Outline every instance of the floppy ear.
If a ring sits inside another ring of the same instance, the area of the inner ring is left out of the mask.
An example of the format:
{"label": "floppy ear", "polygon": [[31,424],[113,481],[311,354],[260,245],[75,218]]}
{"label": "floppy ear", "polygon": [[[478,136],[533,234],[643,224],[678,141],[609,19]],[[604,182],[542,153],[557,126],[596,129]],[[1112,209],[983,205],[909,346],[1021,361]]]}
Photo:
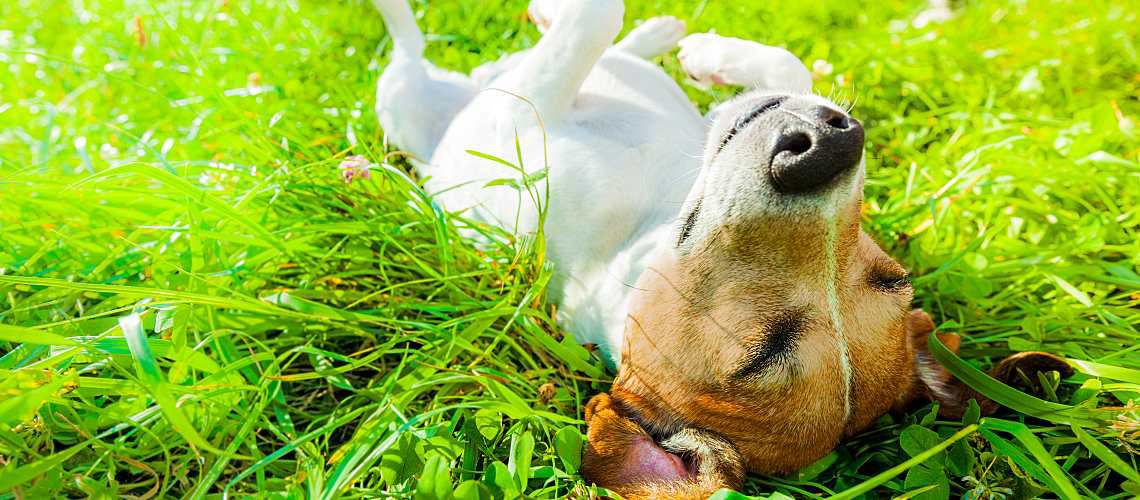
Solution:
{"label": "floppy ear", "polygon": [[582,474],[588,480],[620,494],[626,499],[647,498],[706,498],[718,489],[740,487],[744,478],[743,460],[733,445],[715,434],[691,428],[683,428],[658,444],[645,428],[633,419],[630,411],[608,394],[602,393],[591,399],[586,408],[586,419],[588,424],[587,443],[582,465]]}
{"label": "floppy ear", "polygon": [[[928,349],[927,338],[935,326],[929,316],[921,310],[917,309],[911,312],[907,319],[907,332],[910,348],[914,354],[916,380],[907,399],[911,401],[919,398],[924,394],[928,399],[940,402],[940,415],[949,418],[960,418],[964,413],[971,398],[977,401],[984,416],[993,413],[1000,406],[958,380],[936,361]],[[1020,380],[1036,380],[1036,374],[1052,371],[1058,371],[1063,378],[1073,374],[1073,368],[1061,358],[1045,352],[1020,352],[1005,358],[989,372],[990,376],[1006,384],[1015,384]],[[957,354],[961,343],[960,335],[951,333],[938,333],[937,337],[948,349]]]}

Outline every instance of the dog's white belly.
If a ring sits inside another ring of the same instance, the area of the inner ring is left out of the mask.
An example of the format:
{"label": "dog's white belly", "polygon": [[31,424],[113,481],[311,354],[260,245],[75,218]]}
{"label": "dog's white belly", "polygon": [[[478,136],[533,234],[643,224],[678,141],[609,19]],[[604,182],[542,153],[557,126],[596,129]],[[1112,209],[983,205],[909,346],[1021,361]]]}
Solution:
{"label": "dog's white belly", "polygon": [[[471,154],[475,150],[518,164],[517,137],[523,167],[532,174],[548,163],[549,199],[545,228],[548,256],[556,272],[549,288],[550,298],[559,305],[559,320],[580,342],[598,344],[614,363],[618,359],[625,316],[625,297],[642,270],[651,248],[676,218],[698,172],[707,124],[673,80],[656,66],[611,49],[599,61],[583,85],[571,112],[556,121],[539,124],[526,101],[494,90],[494,81],[456,117],[441,141],[429,165],[422,166],[420,172],[430,177],[426,185],[450,211],[469,209],[468,215],[519,234],[533,233],[538,227],[539,211],[526,193],[504,185],[486,187],[495,179],[522,177],[508,167]],[[547,187],[541,181],[531,188],[541,197]]]}

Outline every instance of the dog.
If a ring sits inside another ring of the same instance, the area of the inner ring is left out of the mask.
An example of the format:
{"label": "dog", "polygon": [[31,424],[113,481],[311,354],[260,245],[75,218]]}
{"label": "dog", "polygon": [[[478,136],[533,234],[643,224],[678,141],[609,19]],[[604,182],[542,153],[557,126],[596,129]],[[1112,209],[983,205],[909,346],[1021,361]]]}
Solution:
{"label": "dog", "polygon": [[[860,228],[864,176],[864,133],[861,123],[834,103],[811,93],[811,73],[797,57],[782,48],[707,33],[686,35],[683,22],[664,16],[645,21],[616,43],[625,11],[621,0],[534,0],[528,13],[544,34],[535,46],[462,75],[437,68],[423,59],[424,40],[406,0],[376,0],[392,41],[391,58],[378,83],[376,103],[380,123],[393,142],[411,155],[427,190],[448,209],[519,234],[537,233],[541,220],[554,273],[547,293],[558,306],[558,322],[582,344],[595,344],[617,373],[611,392],[596,395],[585,408],[588,430],[582,470],[585,478],[630,498],[703,497],[722,487],[739,488],[748,472],[782,474],[812,463],[886,413],[921,400],[939,400],[944,415],[961,414],[969,398],[984,400],[935,363],[925,341],[935,325],[923,311],[911,310],[912,291],[907,272]],[[679,47],[680,64],[693,80],[711,85],[739,85],[748,90],[702,115],[672,78],[649,60]],[[532,199],[519,191],[526,178],[542,177],[550,192]],[[1001,365],[1006,374],[1042,360],[1026,354]],[[1062,361],[1046,358],[1040,366],[1065,366]],[[958,338],[939,334],[956,351]],[[511,159],[511,169],[493,158]],[[514,186],[495,180],[514,177]]]}

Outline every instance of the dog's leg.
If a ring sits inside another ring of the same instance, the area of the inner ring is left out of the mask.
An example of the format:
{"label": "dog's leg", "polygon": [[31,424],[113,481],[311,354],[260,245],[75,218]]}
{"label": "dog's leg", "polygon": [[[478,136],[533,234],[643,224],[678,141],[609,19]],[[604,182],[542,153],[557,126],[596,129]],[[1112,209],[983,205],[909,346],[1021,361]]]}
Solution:
{"label": "dog's leg", "polygon": [[684,36],[686,28],[685,23],[679,19],[669,16],[659,16],[647,20],[635,28],[614,46],[615,49],[621,50],[644,59],[650,59],[671,51]]}
{"label": "dog's leg", "polygon": [[787,50],[750,41],[716,35],[711,33],[701,33],[687,36],[679,42],[681,48],[679,59],[686,72],[697,82],[703,84],[724,84],[739,85],[754,89],[800,93],[810,93],[812,84],[811,73],[801,61]]}
{"label": "dog's leg", "polygon": [[524,55],[518,65],[498,78],[492,86],[526,98],[537,110],[542,120],[550,124],[565,114],[571,107],[582,84],[592,70],[598,59],[611,44],[621,28],[624,7],[621,0],[574,0],[557,3],[557,14],[547,19],[550,25],[536,46]]}
{"label": "dog's leg", "polygon": [[428,161],[453,118],[473,97],[477,89],[474,82],[464,75],[439,69],[423,59],[424,39],[415,22],[414,16],[406,0],[372,0],[383,17],[394,47],[377,87],[376,107],[381,125],[396,145],[424,161]]}
{"label": "dog's leg", "polygon": [[[635,28],[614,46],[615,49],[621,50],[643,59],[649,59],[663,54],[675,48],[678,42],[685,34],[686,27],[684,22],[672,16],[661,16],[648,19]],[[540,32],[545,33],[553,23],[558,14],[559,2],[555,0],[532,0],[528,7],[528,16]]]}

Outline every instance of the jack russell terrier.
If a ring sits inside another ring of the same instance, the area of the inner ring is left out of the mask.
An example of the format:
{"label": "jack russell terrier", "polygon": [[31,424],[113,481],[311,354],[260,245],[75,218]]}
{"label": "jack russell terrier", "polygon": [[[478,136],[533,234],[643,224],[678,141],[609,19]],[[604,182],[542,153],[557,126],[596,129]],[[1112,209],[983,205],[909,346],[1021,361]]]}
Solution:
{"label": "jack russell terrier", "polygon": [[[887,412],[924,397],[940,401],[943,414],[961,413],[970,397],[994,406],[951,377],[928,353],[925,339],[935,326],[922,311],[911,311],[912,292],[906,270],[884,253],[860,227],[864,165],[863,125],[830,101],[811,93],[811,75],[799,59],[783,49],[713,34],[686,35],[683,22],[666,16],[648,20],[615,44],[624,19],[622,0],[534,0],[528,12],[544,34],[536,46],[463,75],[438,69],[423,59],[424,40],[406,0],[376,0],[394,45],[376,93],[379,120],[395,144],[412,154],[427,189],[447,208],[521,234],[536,233],[544,202],[548,257],[556,270],[547,294],[559,307],[558,322],[580,342],[596,344],[618,373],[610,393],[597,395],[587,404],[588,440],[581,472],[588,479],[628,497],[701,497],[723,487],[740,487],[747,472],[788,473],[813,462]],[[680,45],[680,62],[689,76],[703,83],[741,85],[751,90],[702,116],[673,79],[649,60]],[[490,181],[521,174],[469,151],[520,160],[531,174],[548,166],[549,199],[527,200],[513,187]],[[1040,358],[1022,355],[1009,359],[999,368],[1011,374],[1017,362]],[[943,340],[956,350],[957,338],[948,334]]]}

